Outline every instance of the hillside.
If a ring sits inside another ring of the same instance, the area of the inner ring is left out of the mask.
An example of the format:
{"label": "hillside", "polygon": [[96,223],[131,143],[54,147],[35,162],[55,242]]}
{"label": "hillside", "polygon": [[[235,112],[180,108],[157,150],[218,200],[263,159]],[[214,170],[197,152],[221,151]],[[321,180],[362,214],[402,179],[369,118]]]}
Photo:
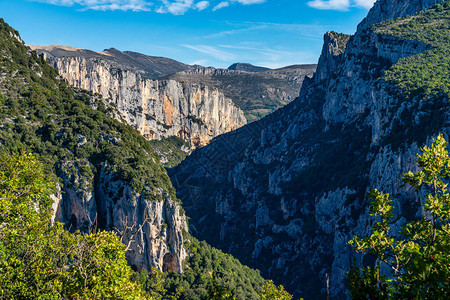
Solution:
{"label": "hillside", "polygon": [[[213,245],[260,269],[263,275],[283,284],[295,295],[310,298],[324,298],[326,293],[326,274],[330,274],[330,292],[332,297],[342,299],[346,294],[345,277],[353,258],[361,265],[374,265],[373,259],[355,254],[346,243],[355,235],[365,236],[372,225],[365,196],[369,188],[377,188],[390,194],[395,201],[397,225],[409,219],[421,216],[421,198],[413,190],[403,187],[398,180],[403,172],[417,170],[415,154],[439,132],[443,132],[447,139],[450,132],[449,81],[448,41],[450,1],[433,1],[379,0],[352,37],[329,31],[325,36],[323,50],[313,79],[305,81],[298,98],[283,108],[260,120],[217,138],[209,145],[196,151],[181,164],[169,172],[177,192],[189,217],[192,231]],[[436,3],[442,4],[409,16]]]}
{"label": "hillside", "polygon": [[[126,226],[143,225],[147,233],[139,237],[128,254],[131,264],[139,268],[163,267],[165,254],[175,256],[175,269],[181,271],[186,254],[182,232],[187,226],[186,220],[169,179],[158,158],[146,140],[132,128],[122,123],[116,108],[105,103],[98,95],[70,88],[65,82],[56,79],[59,74],[43,60],[24,46],[17,32],[1,20],[0,26],[0,51],[1,55],[0,74],[1,124],[0,137],[2,151],[11,152],[29,151],[37,154],[51,172],[58,177],[58,193],[55,197],[55,220],[64,223],[73,230],[88,231],[95,226],[99,228],[123,230]],[[129,233],[124,241],[128,242],[131,237]],[[147,217],[151,222],[142,224]],[[168,226],[167,232],[163,226]]]}
{"label": "hillside", "polygon": [[[0,18],[0,150],[1,154],[18,153],[35,153],[38,159],[45,164],[46,172],[52,176],[57,186],[57,192],[54,196],[52,221],[62,222],[68,230],[88,233],[100,230],[109,230],[124,234],[122,241],[130,246],[127,256],[129,265],[136,270],[155,269],[167,271],[162,275],[167,293],[161,292],[167,300],[178,294],[193,299],[203,298],[213,286],[210,276],[214,272],[217,277],[217,284],[229,286],[239,292],[238,299],[257,299],[265,283],[259,272],[248,268],[232,257],[212,248],[204,242],[200,243],[188,233],[186,217],[167,174],[150,144],[135,129],[125,124],[115,106],[97,94],[70,87],[65,81],[59,79],[57,71],[23,44],[18,33]],[[158,289],[152,285],[149,291],[153,293]]]}

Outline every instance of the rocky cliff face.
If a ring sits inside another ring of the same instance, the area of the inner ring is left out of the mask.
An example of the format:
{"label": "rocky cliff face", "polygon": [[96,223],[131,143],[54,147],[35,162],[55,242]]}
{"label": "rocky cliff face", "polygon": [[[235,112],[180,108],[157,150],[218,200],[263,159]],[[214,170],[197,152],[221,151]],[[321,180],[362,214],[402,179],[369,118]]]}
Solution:
{"label": "rocky cliff face", "polygon": [[56,51],[60,48],[51,48],[39,46],[33,46],[39,53],[43,53],[46,58],[72,86],[89,90],[102,95],[106,99],[111,99],[116,106],[127,123],[134,127],[148,140],[159,139],[172,136],[176,136],[190,142],[193,147],[204,146],[214,137],[240,127],[246,124],[246,119],[242,111],[232,101],[216,88],[199,83],[192,84],[186,83],[180,83],[173,80],[160,80],[147,78],[144,71],[140,72],[122,63],[108,58],[109,52],[94,56],[82,55],[80,51],[64,52],[63,55]]}
{"label": "rocky cliff face", "polygon": [[168,77],[179,82],[194,84],[202,83],[216,88],[234,101],[244,112],[249,122],[255,121],[285,105],[294,100],[297,96],[305,78],[312,77],[316,69],[316,65],[296,65],[278,69],[257,69],[247,68],[237,66],[232,69],[216,69],[211,67],[207,68],[199,67],[179,72]]}
{"label": "rocky cliff face", "polygon": [[[326,276],[330,273],[330,290],[332,297],[345,298],[346,273],[354,256],[361,265],[374,263],[367,257],[356,256],[347,243],[354,235],[365,236],[372,224],[365,195],[370,188],[377,188],[391,194],[395,201],[397,210],[397,225],[406,219],[421,215],[420,198],[413,190],[400,186],[398,180],[403,172],[417,170],[414,154],[438,132],[449,133],[450,110],[448,106],[430,98],[407,101],[394,92],[395,87],[383,80],[383,74],[402,59],[429,50],[430,46],[417,41],[404,40],[381,34],[370,28],[369,24],[409,14],[434,3],[423,1],[388,1],[380,0],[359,27],[357,33],[351,37],[330,32],[325,35],[323,51],[314,78],[305,82],[298,99],[265,118],[217,138],[209,145],[195,152],[169,174],[191,220],[191,230],[201,238],[260,269],[263,275],[285,285],[294,295],[309,298],[325,297],[326,289]],[[379,11],[385,7],[393,8],[389,12]]]}
{"label": "rocky cliff face", "polygon": [[[94,168],[87,160],[82,160],[67,161],[60,164],[59,175],[62,179],[62,188],[58,187],[58,192],[55,196],[53,221],[64,223],[71,230],[79,230],[83,232],[89,232],[95,230],[107,230],[114,231],[121,237],[122,241],[128,248],[126,255],[128,260],[134,269],[138,270],[145,269],[149,270],[154,267],[164,271],[183,272],[183,263],[187,256],[184,243],[184,235],[187,231],[187,222],[184,214],[180,210],[180,204],[176,201],[162,188],[158,188],[154,191],[146,190],[138,194],[128,182],[118,177],[116,173],[108,171],[107,163],[103,164],[98,175],[96,176],[86,174],[83,170]],[[151,200],[151,193],[163,200]]]}

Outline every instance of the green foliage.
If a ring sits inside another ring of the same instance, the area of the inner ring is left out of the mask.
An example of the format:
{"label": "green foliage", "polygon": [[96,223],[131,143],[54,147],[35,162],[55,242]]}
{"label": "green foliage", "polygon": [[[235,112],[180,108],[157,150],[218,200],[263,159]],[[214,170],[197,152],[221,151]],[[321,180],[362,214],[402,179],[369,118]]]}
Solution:
{"label": "green foliage", "polygon": [[169,168],[175,167],[183,161],[191,151],[185,149],[190,149],[190,145],[182,139],[175,136],[170,137],[161,139],[162,140],[154,140],[150,141],[150,144],[154,150],[161,158],[161,162],[163,162],[163,158],[165,158],[165,162],[163,163],[164,167]]}
{"label": "green foliage", "polygon": [[112,232],[102,232],[86,235],[72,234],[64,230],[62,224],[50,224],[53,184],[45,174],[43,166],[31,154],[11,155],[2,154],[0,161],[0,231],[0,298],[5,299],[102,299],[106,298],[123,299],[144,299],[145,295],[139,285],[130,281],[131,270],[127,265],[125,257],[125,247]]}
{"label": "green foliage", "polygon": [[206,297],[204,297],[205,300],[209,299],[218,300],[236,300],[236,296],[235,296],[233,291],[231,291],[227,288],[218,284],[217,278],[215,272],[212,272],[211,277],[211,286],[208,291]]}
{"label": "green foliage", "polygon": [[103,231],[97,233],[86,235],[74,234],[75,242],[73,245],[73,250],[69,252],[72,262],[68,272],[66,281],[69,288],[71,298],[84,299],[84,298],[95,299],[113,298],[118,299],[141,299],[145,298],[144,293],[139,285],[131,281],[130,278],[132,271],[125,258],[125,245],[121,243],[116,235],[111,232]]}
{"label": "green foliage", "polygon": [[[112,233],[102,232],[85,235],[65,231],[61,223],[49,226],[52,186],[44,174],[57,174],[66,179],[64,184],[73,185],[74,190],[84,188],[78,179],[94,180],[101,171],[109,172],[113,180],[119,178],[128,182],[136,193],[144,193],[147,198],[153,200],[162,200],[161,188],[175,198],[175,192],[166,173],[150,144],[131,127],[121,123],[113,118],[114,109],[97,96],[85,91],[75,90],[59,79],[56,71],[12,35],[18,36],[17,32],[0,19],[0,143],[5,154],[0,165],[0,210],[1,224],[8,222],[8,226],[0,226],[0,298],[39,299],[59,299],[63,298],[84,299],[137,299],[144,298],[138,284],[129,282],[130,270],[125,261],[124,247]],[[212,285],[210,271],[216,272],[219,286],[231,289],[242,299],[257,299],[260,288],[264,282],[258,272],[242,266],[238,261],[203,243],[193,240],[190,245],[191,258],[183,274],[165,274],[154,270],[149,274],[142,273],[134,275],[136,281],[143,282],[149,297],[157,299],[200,299],[207,296]],[[36,162],[32,156],[9,158],[8,154],[23,151],[36,153],[43,165]],[[185,143],[175,139],[169,146],[180,147]],[[13,173],[18,167],[27,170]],[[15,198],[10,195],[21,195]]]}
{"label": "green foliage", "polygon": [[[431,148],[426,147],[422,148],[423,154],[418,156],[417,162],[422,171],[415,173],[409,172],[404,174],[402,181],[418,190],[430,193],[425,198],[424,209],[428,217],[405,224],[399,233],[392,232],[390,225],[394,219],[393,204],[388,195],[373,189],[368,195],[371,200],[371,215],[378,217],[378,221],[373,227],[371,236],[364,238],[354,237],[349,243],[358,252],[375,256],[379,260],[391,268],[395,280],[389,280],[385,277],[380,277],[378,267],[376,270],[366,269],[360,273],[358,269],[352,269],[349,274],[350,286],[353,295],[360,295],[364,291],[378,292],[378,298],[388,298],[405,299],[409,298],[422,299],[426,298],[445,299],[450,296],[450,235],[450,196],[447,189],[447,183],[450,176],[450,158],[446,149],[447,143],[441,134],[433,142]],[[380,287],[375,289],[375,283]],[[377,281],[372,277],[377,276]]]}
{"label": "green foliage", "polygon": [[374,267],[366,267],[361,270],[353,263],[349,272],[348,273],[348,281],[350,293],[350,297],[353,299],[360,299],[379,300],[388,298],[390,290],[388,283],[389,281],[385,275],[380,275],[380,265],[378,264]]}
{"label": "green foliage", "polygon": [[268,280],[263,287],[263,291],[260,294],[260,299],[263,300],[290,300],[292,299],[292,295],[285,291],[283,286],[282,285],[278,286],[278,287],[274,285],[273,281],[269,280]]}
{"label": "green foliage", "polygon": [[[254,270],[242,265],[237,259],[216,249],[211,247],[206,243],[192,238],[188,247],[190,255],[186,263],[185,270],[182,274],[170,273],[165,274],[154,268],[150,274],[145,271],[134,274],[134,280],[142,283],[146,291],[152,296],[157,299],[275,299],[291,299],[289,295],[282,286],[277,287],[270,281],[266,281],[260,276],[259,271]],[[275,296],[280,298],[269,298]]]}
{"label": "green foliage", "polygon": [[152,268],[152,269],[149,273],[144,269],[139,272],[134,272],[131,277],[133,282],[137,282],[141,284],[143,288],[151,298],[157,300],[161,300],[164,295],[166,295],[166,290],[164,287],[165,277],[168,276],[156,268]]}
{"label": "green foliage", "polygon": [[391,83],[396,86],[397,91],[397,95],[410,100],[416,97],[423,98],[428,96],[435,97],[444,97],[449,99],[450,93],[450,78],[447,73],[450,68],[450,1],[446,0],[443,4],[438,4],[430,9],[419,12],[413,16],[387,21],[374,26],[375,32],[386,35],[390,35],[407,40],[415,40],[431,46],[432,49],[417,55],[402,59],[388,70],[384,73],[384,80]]}

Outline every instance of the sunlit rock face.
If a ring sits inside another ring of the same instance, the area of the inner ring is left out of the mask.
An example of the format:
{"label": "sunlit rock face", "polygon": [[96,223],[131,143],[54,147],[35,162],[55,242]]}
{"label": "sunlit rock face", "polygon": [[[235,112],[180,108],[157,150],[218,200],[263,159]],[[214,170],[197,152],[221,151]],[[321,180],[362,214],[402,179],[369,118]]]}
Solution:
{"label": "sunlit rock face", "polygon": [[[181,83],[171,79],[164,80],[149,78],[149,72],[133,61],[124,60],[120,51],[110,49],[104,52],[95,52],[87,50],[55,46],[30,46],[44,56],[72,86],[101,94],[104,98],[116,105],[124,120],[138,130],[148,140],[159,139],[171,136],[176,136],[190,143],[193,148],[206,145],[214,137],[233,130],[245,125],[247,121],[242,110],[234,104],[232,100],[226,96],[216,88],[199,83]],[[172,72],[190,68],[184,65],[177,66],[163,71],[156,75],[165,76]]]}

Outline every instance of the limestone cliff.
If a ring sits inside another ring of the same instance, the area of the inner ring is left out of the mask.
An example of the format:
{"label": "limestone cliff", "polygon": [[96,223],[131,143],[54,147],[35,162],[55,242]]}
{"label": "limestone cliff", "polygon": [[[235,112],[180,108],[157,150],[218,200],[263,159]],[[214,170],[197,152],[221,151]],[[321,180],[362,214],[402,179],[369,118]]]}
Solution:
{"label": "limestone cliff", "polygon": [[[64,223],[71,230],[79,230],[83,232],[89,232],[95,230],[110,230],[115,232],[120,236],[122,241],[128,248],[126,255],[131,266],[136,270],[158,268],[165,271],[182,272],[187,253],[185,249],[184,235],[187,231],[187,223],[185,215],[180,210],[180,204],[161,187],[154,190],[147,189],[140,193],[136,193],[135,189],[127,181],[122,179],[115,173],[108,170],[107,163],[103,163],[99,170],[99,174],[95,176],[86,174],[83,170],[96,168],[86,160],[63,161],[59,166],[58,174],[62,179],[62,184],[54,198],[54,215],[51,221]],[[154,193],[158,200],[154,200],[147,195]]]}
{"label": "limestone cliff", "polygon": [[216,88],[199,83],[192,84],[186,83],[180,83],[173,80],[161,80],[148,78],[145,72],[140,70],[139,66],[125,64],[124,62],[111,59],[111,55],[119,55],[117,50],[100,53],[86,55],[87,50],[76,49],[60,53],[60,46],[31,46],[47,59],[72,86],[99,93],[106,99],[110,99],[116,105],[125,121],[136,129],[148,140],[159,139],[165,137],[176,136],[190,142],[193,147],[205,146],[213,137],[238,128],[246,124],[246,119],[243,112],[232,101]]}
{"label": "limestone cliff", "polygon": [[294,295],[309,298],[324,298],[326,293],[326,278],[329,273],[331,296],[339,300],[346,297],[346,273],[354,257],[361,264],[374,264],[369,257],[356,256],[347,244],[353,235],[365,236],[374,221],[369,217],[368,204],[365,195],[370,188],[377,188],[389,193],[395,200],[398,224],[409,218],[421,216],[421,199],[417,193],[400,185],[398,180],[403,172],[417,170],[414,154],[438,132],[450,133],[450,109],[447,96],[432,97],[420,95],[420,88],[414,98],[406,100],[404,94],[397,92],[397,87],[384,79],[385,72],[399,65],[405,58],[426,53],[433,47],[429,44],[387,35],[368,25],[394,17],[401,17],[431,5],[435,1],[421,1],[379,0],[359,27],[355,35],[350,37],[330,32],[324,36],[324,45],[315,76],[303,84],[299,98],[265,118],[217,138],[208,146],[196,151],[169,173],[191,221],[191,230],[215,246],[260,269],[263,275],[285,285]]}
{"label": "limestone cliff", "polygon": [[190,69],[176,73],[167,77],[183,83],[197,84],[202,83],[216,88],[230,98],[243,110],[248,121],[253,122],[289,103],[297,97],[304,80],[313,76],[317,65],[294,65],[278,69],[247,69],[243,68],[227,69],[220,69],[199,67]]}

